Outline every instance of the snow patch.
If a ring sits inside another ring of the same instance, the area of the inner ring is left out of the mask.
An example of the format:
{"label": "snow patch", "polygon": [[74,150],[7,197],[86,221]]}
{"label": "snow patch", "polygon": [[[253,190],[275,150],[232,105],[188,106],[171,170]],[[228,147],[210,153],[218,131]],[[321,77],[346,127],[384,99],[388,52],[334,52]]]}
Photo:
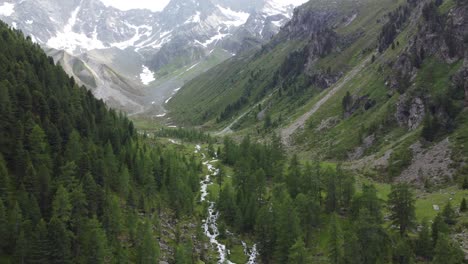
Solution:
{"label": "snow patch", "polygon": [[3,16],[7,17],[11,16],[14,12],[15,4],[7,2],[6,2],[1,5],[0,8],[0,15]]}
{"label": "snow patch", "polygon": [[141,82],[145,85],[147,85],[154,81],[155,81],[154,74],[149,68],[143,65],[142,69],[142,73],[140,74],[140,78]]}
{"label": "snow patch", "polygon": [[196,23],[200,23],[201,21],[201,14],[198,10],[196,13],[196,14],[189,18],[184,24]]}
{"label": "snow patch", "polygon": [[[186,72],[187,72],[191,70],[196,67],[196,66],[200,64],[200,62],[199,62],[195,64],[186,70]],[[179,88],[173,91],[176,92],[181,89]]]}
{"label": "snow patch", "polygon": [[65,50],[72,54],[76,54],[78,47],[80,47],[86,50],[100,49],[104,49],[105,45],[100,41],[99,42],[98,37],[97,28],[95,28],[91,38],[86,35],[82,33],[77,33],[72,30],[77,21],[77,17],[80,10],[82,6],[78,6],[72,13],[68,21],[63,30],[63,32],[59,32],[56,36],[52,38],[47,41],[47,46],[57,49],[61,50]]}
{"label": "snow patch", "polygon": [[225,21],[225,24],[229,26],[233,26],[238,27],[246,23],[250,15],[250,14],[243,12],[237,12],[232,10],[228,8],[225,8],[219,5],[217,5],[217,7],[221,12],[228,20],[229,21]]}
{"label": "snow patch", "polygon": [[25,23],[29,25],[32,25],[34,22],[31,20],[26,20]]}
{"label": "snow patch", "polygon": [[172,98],[173,97],[169,97],[165,102],[165,104],[169,103],[169,102]]}

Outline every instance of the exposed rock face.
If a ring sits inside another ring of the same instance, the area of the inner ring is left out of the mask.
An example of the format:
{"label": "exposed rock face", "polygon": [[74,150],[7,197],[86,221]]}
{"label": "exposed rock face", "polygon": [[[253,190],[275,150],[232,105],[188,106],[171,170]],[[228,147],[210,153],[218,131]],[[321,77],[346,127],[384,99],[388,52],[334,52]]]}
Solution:
{"label": "exposed rock face", "polygon": [[403,93],[408,87],[416,75],[416,70],[410,57],[407,53],[403,53],[403,54],[399,56],[396,62],[394,63],[393,68],[395,74],[391,76],[390,83],[390,88],[398,90]]}
{"label": "exposed rock face", "polygon": [[362,141],[362,145],[358,147],[352,152],[348,154],[348,158],[351,160],[356,160],[362,158],[365,153],[365,151],[373,145],[375,141],[375,134],[373,134],[367,137]]}
{"label": "exposed rock face", "polygon": [[410,147],[413,152],[413,160],[410,166],[405,170],[402,173],[397,179],[398,182],[405,182],[414,184],[418,186],[422,186],[428,182],[432,184],[440,184],[451,180],[455,171],[451,166],[452,165],[450,143],[448,138],[427,149],[424,149],[422,144],[418,142],[414,144]]}
{"label": "exposed rock face", "polygon": [[397,121],[400,126],[406,127],[410,130],[415,130],[420,126],[424,119],[426,111],[425,110],[425,106],[424,102],[421,98],[417,97],[413,98],[409,98],[405,95],[402,95],[397,105],[397,110],[395,116]]}
{"label": "exposed rock face", "polygon": [[368,110],[374,106],[375,105],[375,101],[368,98],[370,97],[366,95],[367,96],[352,96],[351,101],[351,103],[345,106],[344,113],[344,118],[348,118],[354,114],[354,113],[360,109]]}
{"label": "exposed rock face", "polygon": [[[410,41],[404,52],[396,61],[393,66],[394,73],[390,81],[390,87],[398,90],[402,93],[407,89],[417,72],[417,70],[428,56],[435,56],[444,61],[450,63],[465,58],[468,47],[466,39],[468,35],[468,2],[461,2],[446,15],[439,14],[435,5],[432,1],[429,2],[421,1],[418,7],[414,9],[415,15],[419,15],[424,22],[418,25],[418,31]],[[413,20],[418,21],[415,17]]]}

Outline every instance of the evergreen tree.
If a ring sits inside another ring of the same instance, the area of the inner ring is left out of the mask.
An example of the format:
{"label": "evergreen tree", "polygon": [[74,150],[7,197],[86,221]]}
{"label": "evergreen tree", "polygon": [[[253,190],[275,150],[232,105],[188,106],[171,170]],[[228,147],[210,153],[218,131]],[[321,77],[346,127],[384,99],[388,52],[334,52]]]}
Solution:
{"label": "evergreen tree", "polygon": [[413,226],[415,218],[415,201],[412,193],[408,184],[398,184],[393,186],[390,194],[389,195],[388,205],[391,212],[390,218],[395,225],[399,226],[400,234],[403,236],[406,232],[407,229]]}
{"label": "evergreen tree", "polygon": [[55,215],[51,220],[48,226],[48,233],[49,237],[48,239],[50,247],[49,251],[51,263],[64,264],[72,262],[71,249],[71,235],[69,230],[67,230],[66,226],[62,220]]}
{"label": "evergreen tree", "polygon": [[258,249],[261,261],[268,264],[271,260],[272,254],[270,253],[274,252],[276,241],[276,233],[271,231],[275,229],[275,219],[269,203],[260,209],[257,215],[255,230],[256,238],[258,245]]}
{"label": "evergreen tree", "polygon": [[304,234],[304,239],[307,245],[312,238],[313,229],[319,226],[321,221],[320,220],[320,211],[321,209],[318,203],[311,198],[310,195],[307,196],[301,193],[295,198],[295,206],[300,220],[301,228]]}
{"label": "evergreen tree", "polygon": [[427,260],[430,260],[432,256],[433,244],[431,240],[431,236],[429,227],[428,223],[425,219],[421,224],[421,229],[418,235],[418,239],[416,241],[416,246],[415,250],[417,255]]}
{"label": "evergreen tree", "polygon": [[307,264],[311,263],[309,256],[308,256],[306,248],[303,239],[299,238],[294,244],[289,251],[288,263],[293,264]]}
{"label": "evergreen tree", "polygon": [[440,213],[435,217],[434,221],[433,219],[432,230],[432,241],[435,246],[436,244],[440,234],[448,234],[449,230],[449,228],[447,224],[445,223],[444,219]]}
{"label": "evergreen tree", "polygon": [[29,258],[29,262],[34,263],[49,263],[49,251],[50,245],[49,245],[47,225],[45,221],[42,218],[37,225],[34,232],[34,236],[31,247],[31,252]]}
{"label": "evergreen tree", "polygon": [[6,209],[3,202],[1,198],[0,199],[0,237],[3,239],[0,239],[0,252],[3,252],[5,247],[8,245],[8,221],[6,211]]}
{"label": "evergreen tree", "polygon": [[291,160],[290,163],[288,170],[288,174],[286,180],[287,186],[290,194],[293,199],[294,199],[299,192],[300,186],[301,174],[301,170],[298,159],[297,155],[294,155]]}
{"label": "evergreen tree", "polygon": [[296,241],[299,236],[300,229],[299,226],[299,220],[290,197],[282,186],[275,190],[275,202],[273,211],[275,212],[275,218],[276,222],[275,229],[276,236],[275,253],[275,259],[277,263],[287,263],[288,258],[289,250]]}
{"label": "evergreen tree", "polygon": [[151,228],[149,221],[144,222],[146,223],[140,223],[138,228],[137,255],[137,259],[136,263],[141,264],[150,264],[158,262],[159,254],[159,247],[156,240],[152,235]]}
{"label": "evergreen tree", "polygon": [[412,249],[409,242],[406,238],[402,237],[400,237],[397,243],[393,253],[393,258],[395,263],[404,264],[409,264],[414,263],[414,259]]}
{"label": "evergreen tree", "polygon": [[434,252],[435,254],[433,264],[460,264],[464,262],[464,254],[459,245],[455,244],[447,235],[440,233]]}
{"label": "evergreen tree", "polygon": [[90,219],[86,225],[84,236],[82,240],[83,246],[83,257],[85,258],[84,263],[90,263],[88,264],[99,263],[106,263],[106,258],[108,255],[108,251],[107,240],[106,235],[100,224],[98,220],[94,217],[95,218]]}
{"label": "evergreen tree", "polygon": [[343,234],[339,223],[336,214],[333,214],[331,219],[330,226],[330,238],[328,244],[329,259],[332,264],[338,264],[343,263],[344,251],[344,247],[343,249],[344,243]]}
{"label": "evergreen tree", "polygon": [[70,220],[72,208],[69,198],[69,194],[67,190],[62,186],[60,185],[56,193],[53,203],[53,216],[56,217],[64,223],[68,223]]}
{"label": "evergreen tree", "polygon": [[362,194],[354,198],[352,205],[351,211],[353,219],[357,219],[359,216],[362,210],[366,210],[372,219],[372,222],[377,223],[382,223],[382,204],[381,200],[377,196],[377,189],[372,185],[363,185],[362,190]]}
{"label": "evergreen tree", "polygon": [[463,198],[460,205],[460,212],[466,212],[468,209],[467,203],[465,198]]}
{"label": "evergreen tree", "polygon": [[16,262],[22,264],[26,263],[26,259],[28,254],[29,247],[27,237],[26,239],[24,230],[21,230],[19,235],[15,243],[15,249],[14,254]]}
{"label": "evergreen tree", "polygon": [[451,205],[450,201],[449,201],[444,208],[442,212],[442,215],[446,224],[450,225],[454,225],[456,222],[455,217],[456,219],[456,214]]}

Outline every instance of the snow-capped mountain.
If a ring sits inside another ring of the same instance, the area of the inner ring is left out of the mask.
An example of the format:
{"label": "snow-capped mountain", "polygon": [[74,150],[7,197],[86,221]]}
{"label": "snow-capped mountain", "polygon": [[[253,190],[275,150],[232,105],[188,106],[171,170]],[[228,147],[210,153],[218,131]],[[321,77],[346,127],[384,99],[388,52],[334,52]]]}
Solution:
{"label": "snow-capped mountain", "polygon": [[[131,112],[142,112],[134,106],[145,104],[144,99],[132,99],[130,108],[127,93],[134,94],[127,87],[143,91],[135,96],[144,98],[145,85],[150,84],[163,68],[165,74],[185,67],[192,66],[209,57],[218,49],[224,52],[223,59],[251,47],[244,44],[244,40],[248,39],[259,45],[272,37],[291,17],[295,6],[282,0],[173,0],[160,12],[153,12],[149,10],[136,10],[122,11],[104,4],[99,0],[0,0],[0,18],[14,27],[20,29],[34,41],[54,51],[55,59],[59,51],[64,50],[69,55],[60,57],[63,63],[76,63],[75,59],[62,60],[71,56],[83,63],[78,75],[74,64],[64,68],[89,87],[89,78],[94,79],[96,96],[112,102],[112,106],[121,108]],[[103,68],[117,76],[111,77],[103,73]],[[132,65],[132,67],[119,65],[119,63]],[[110,88],[121,92],[107,91]]]}

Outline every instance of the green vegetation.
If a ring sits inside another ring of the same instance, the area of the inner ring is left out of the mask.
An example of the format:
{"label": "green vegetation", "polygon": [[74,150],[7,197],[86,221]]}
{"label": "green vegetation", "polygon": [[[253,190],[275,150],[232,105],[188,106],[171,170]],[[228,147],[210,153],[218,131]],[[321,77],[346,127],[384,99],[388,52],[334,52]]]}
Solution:
{"label": "green vegetation", "polygon": [[[337,166],[322,166],[318,163],[310,164],[302,164],[293,156],[288,162],[286,157],[282,155],[282,148],[275,139],[269,144],[262,145],[251,142],[249,138],[245,138],[239,145],[226,138],[221,153],[223,164],[235,168],[231,181],[225,182],[222,186],[217,204],[222,219],[231,230],[254,237],[260,253],[260,258],[263,262],[284,263],[296,263],[297,258],[307,263],[377,263],[381,262],[386,263],[392,259],[401,259],[402,263],[410,263],[416,259],[437,260],[444,254],[437,247],[446,247],[444,243],[449,243],[453,247],[451,263],[458,263],[461,249],[445,239],[439,242],[439,238],[454,231],[457,222],[462,221],[448,202],[440,212],[427,207],[419,201],[434,202],[439,198],[431,195],[416,200],[414,190],[407,184],[388,185],[365,182],[354,183],[354,177]],[[425,220],[435,218],[434,222],[430,228]],[[430,216],[421,214],[420,210],[433,212]],[[419,222],[425,228],[416,229]],[[468,193],[459,193],[460,197],[465,197]],[[385,220],[383,215],[389,215],[389,219]],[[324,261],[322,254],[327,256]]]}
{"label": "green vegetation", "polygon": [[163,236],[159,218],[161,212],[174,212],[176,219],[194,214],[194,200],[199,188],[199,165],[195,157],[189,158],[158,144],[147,144],[137,133],[132,123],[125,117],[108,108],[83,87],[79,87],[59,66],[55,66],[52,59],[45,56],[39,46],[24,38],[20,32],[10,30],[3,22],[0,26],[1,43],[0,48],[0,71],[3,78],[0,83],[0,231],[1,235],[0,254],[4,263],[106,263],[110,262],[133,263],[156,263],[162,256],[156,239]]}

